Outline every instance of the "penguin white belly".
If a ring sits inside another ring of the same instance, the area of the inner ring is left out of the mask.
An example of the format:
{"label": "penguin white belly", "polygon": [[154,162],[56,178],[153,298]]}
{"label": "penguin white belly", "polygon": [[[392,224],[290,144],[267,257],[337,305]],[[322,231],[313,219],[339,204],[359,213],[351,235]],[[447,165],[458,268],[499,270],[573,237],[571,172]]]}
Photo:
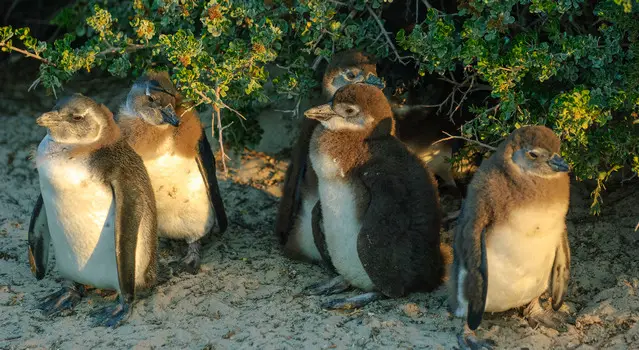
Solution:
{"label": "penguin white belly", "polygon": [[525,305],[545,292],[548,288],[550,275],[554,261],[555,253],[564,232],[566,207],[551,207],[549,208],[531,208],[515,210],[510,216],[509,220],[494,227],[487,234],[486,248],[488,272],[488,289],[485,312],[499,312]]}
{"label": "penguin white belly", "polygon": [[321,261],[322,258],[315,243],[312,225],[312,211],[319,198],[315,193],[305,193],[302,199],[302,204],[294,226],[292,232],[291,243],[298,247],[300,254],[313,261]]}
{"label": "penguin white belly", "polygon": [[115,240],[114,203],[111,187],[105,184],[91,173],[86,160],[71,159],[62,152],[47,154],[53,143],[47,136],[39,146],[37,158],[40,186],[48,222],[50,235],[53,242],[57,268],[62,276],[79,283],[91,285],[98,288],[119,290],[115,250]]}
{"label": "penguin white belly", "polygon": [[213,226],[215,221],[214,212],[209,200],[207,188],[195,158],[186,158],[179,155],[166,153],[161,156],[153,159],[145,159],[144,163],[150,176],[156,199],[158,219],[158,236],[174,239],[183,239],[191,243],[201,238],[209,232]]}
{"label": "penguin white belly", "polygon": [[370,291],[374,289],[374,285],[364,268],[359,258],[357,246],[358,237],[362,224],[357,216],[356,199],[352,189],[347,182],[336,179],[330,180],[320,179],[319,186],[322,211],[323,230],[325,237],[327,248],[333,264],[338,273],[344,277],[354,286],[365,291]]}

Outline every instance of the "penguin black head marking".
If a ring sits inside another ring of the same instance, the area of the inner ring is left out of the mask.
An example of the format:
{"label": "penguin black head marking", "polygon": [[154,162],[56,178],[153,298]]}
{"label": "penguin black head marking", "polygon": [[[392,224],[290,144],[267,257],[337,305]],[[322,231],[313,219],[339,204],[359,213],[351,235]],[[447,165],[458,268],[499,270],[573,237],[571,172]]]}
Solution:
{"label": "penguin black head marking", "polygon": [[326,128],[334,131],[341,130],[351,130],[358,131],[370,129],[377,125],[381,121],[388,118],[392,119],[392,112],[389,103],[381,90],[373,85],[359,83],[346,85],[337,91],[332,101],[327,104],[321,105],[310,109],[305,112],[306,117],[320,121]]}
{"label": "penguin black head marking", "polygon": [[97,141],[104,135],[103,131],[113,124],[113,115],[106,106],[97,103],[90,98],[78,93],[61,100],[56,105],[52,111],[42,114],[37,120],[37,124],[47,128],[50,136],[55,142],[73,144],[89,144]]}
{"label": "penguin black head marking", "polygon": [[136,81],[128,94],[126,102],[126,106],[133,114],[137,114],[147,123],[154,125],[162,125],[169,124],[174,126],[178,126],[180,121],[175,111],[177,91],[171,82],[167,72],[149,72]]}
{"label": "penguin black head marking", "polygon": [[551,130],[543,126],[527,126],[519,129],[512,133],[509,138],[509,142],[512,162],[523,171],[528,174],[545,178],[554,177],[564,172],[568,172],[571,169],[564,159],[559,155],[560,149],[560,140]]}
{"label": "penguin black head marking", "polygon": [[348,50],[335,54],[332,58],[325,72],[323,79],[323,88],[324,92],[327,97],[333,96],[335,92],[345,85],[356,83],[365,83],[373,85],[383,90],[384,85],[381,79],[377,76],[376,67],[376,63],[373,57],[356,50]]}

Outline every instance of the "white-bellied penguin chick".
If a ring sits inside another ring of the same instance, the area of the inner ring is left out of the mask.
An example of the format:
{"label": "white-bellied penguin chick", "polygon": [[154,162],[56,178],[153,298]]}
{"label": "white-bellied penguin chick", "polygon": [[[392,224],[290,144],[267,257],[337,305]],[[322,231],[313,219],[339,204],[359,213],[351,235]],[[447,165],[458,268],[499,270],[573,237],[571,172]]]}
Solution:
{"label": "white-bellied penguin chick", "polygon": [[389,103],[381,90],[373,85],[357,83],[344,86],[337,91],[331,103],[312,108],[305,112],[306,117],[318,120],[322,124],[315,129],[310,144],[310,160],[318,178],[319,201],[313,210],[313,232],[318,248],[334,267],[339,276],[328,283],[311,286],[310,294],[325,294],[338,292],[351,285],[369,293],[354,298],[330,302],[325,307],[332,308],[358,307],[380,297],[400,297],[413,290],[432,290],[441,284],[444,273],[443,257],[440,251],[440,210],[434,178],[418,159],[393,135],[394,123]]}
{"label": "white-bellied penguin chick", "polygon": [[[312,233],[311,214],[313,208],[318,200],[317,179],[316,175],[310,164],[308,153],[311,135],[319,123],[315,119],[304,118],[301,124],[299,136],[292,152],[291,160],[286,172],[282,196],[279,206],[275,229],[286,255],[292,258],[314,262],[322,261],[321,253],[316,248]],[[334,54],[326,69],[323,79],[323,94],[327,101],[331,99],[336,91],[344,85],[360,82],[364,82],[382,87],[382,82],[376,75],[375,62],[372,57],[355,50],[348,50]]]}
{"label": "white-bellied penguin chick", "polygon": [[201,263],[200,252],[201,240],[214,228],[217,217],[217,226],[220,232],[226,231],[227,219],[216,176],[214,156],[196,111],[183,103],[181,98],[166,72],[149,72],[134,83],[118,115],[118,122],[127,141],[142,158],[150,176],[156,198],[158,218],[158,233],[160,237],[183,240],[188,243],[188,251],[182,261],[185,270],[194,274],[198,273]]}
{"label": "white-bellied penguin chick", "polygon": [[[552,298],[552,308],[557,311],[563,303],[569,277],[570,253],[565,221],[569,203],[569,166],[560,156],[560,140],[551,130],[543,126],[527,126],[514,131],[498,148],[495,154],[482,164],[472,181],[459,218],[454,240],[454,260],[449,281],[450,287],[449,299],[451,310],[458,317],[466,317],[469,330],[474,330],[479,326],[484,312],[499,312],[529,304],[526,313],[531,323],[538,322],[551,327],[556,327],[560,319],[554,313],[544,311],[539,302],[539,297],[548,290]],[[460,337],[460,345],[474,347],[478,346],[473,336]]]}
{"label": "white-bellied penguin chick", "polygon": [[123,139],[110,111],[90,98],[76,94],[59,102],[53,110],[37,118],[38,125],[48,128],[48,132],[38,147],[36,159],[41,192],[35,206],[28,231],[29,259],[32,271],[38,280],[43,279],[48,269],[49,244],[53,242],[57,269],[69,284],[60,291],[46,297],[39,307],[48,315],[54,315],[73,309],[83,296],[85,284],[99,288],[116,290],[119,295],[119,304],[98,314],[96,324],[116,327],[129,316],[136,291],[154,285],[156,278],[157,235],[156,205],[149,177],[140,158]]}

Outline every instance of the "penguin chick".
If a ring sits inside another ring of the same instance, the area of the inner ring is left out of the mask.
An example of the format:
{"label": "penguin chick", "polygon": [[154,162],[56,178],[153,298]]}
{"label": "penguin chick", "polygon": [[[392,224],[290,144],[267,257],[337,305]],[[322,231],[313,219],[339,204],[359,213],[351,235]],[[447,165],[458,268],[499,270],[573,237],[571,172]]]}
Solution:
{"label": "penguin chick", "polygon": [[[317,190],[317,177],[309,162],[308,156],[309,144],[311,136],[319,122],[313,119],[305,118],[301,122],[300,133],[292,153],[291,160],[287,169],[275,227],[276,233],[280,239],[285,254],[291,258],[313,262],[321,262],[323,259],[315,244],[312,232],[312,210],[319,198]],[[381,81],[376,75],[376,66],[373,58],[361,52],[354,50],[348,50],[337,53],[333,56],[326,69],[323,78],[323,95],[328,102],[336,91],[344,85],[360,82],[383,86]]]}
{"label": "penguin chick", "polygon": [[125,138],[137,153],[141,156],[150,175],[157,202],[159,236],[174,239],[185,240],[188,244],[187,254],[182,260],[183,268],[194,275],[198,272],[201,264],[200,254],[201,240],[213,229],[216,219],[220,232],[225,232],[227,225],[227,218],[220,194],[215,171],[215,160],[197,113],[191,108],[182,105],[182,98],[171,82],[166,72],[150,72],[135,82],[127,97],[126,102],[118,115],[118,121]]}
{"label": "penguin chick", "polygon": [[[344,86],[337,91],[331,103],[306,110],[305,117],[319,120],[320,124],[314,131],[310,145],[310,160],[318,178],[319,200],[313,212],[313,225],[315,240],[321,243],[330,262],[340,276],[327,284],[342,286],[336,289],[329,288],[331,293],[350,285],[370,293],[353,298],[330,302],[324,306],[331,308],[359,307],[381,297],[400,297],[413,290],[432,290],[441,284],[444,273],[444,265],[440,247],[440,211],[437,192],[432,175],[414,155],[394,136],[394,122],[389,104],[380,88],[367,84],[358,83]],[[320,285],[312,289],[323,289]]]}
{"label": "penguin chick", "polygon": [[[479,326],[484,312],[500,312],[528,304],[527,312],[529,319],[556,328],[557,321],[552,314],[544,311],[539,304],[539,297],[548,290],[552,298],[552,308],[556,311],[562,306],[569,278],[570,254],[565,219],[569,203],[569,165],[559,156],[560,140],[551,130],[543,126],[527,126],[514,131],[488,160],[483,162],[470,184],[468,194],[458,221],[454,242],[454,262],[451,270],[449,299],[451,310],[458,317],[466,317],[468,327],[473,331]],[[463,347],[472,344],[473,339],[459,337]]]}
{"label": "penguin chick", "polygon": [[128,318],[136,292],[155,283],[156,275],[157,227],[155,199],[148,175],[140,158],[123,139],[110,111],[106,107],[79,93],[59,102],[51,112],[45,113],[37,119],[38,125],[48,128],[48,132],[39,145],[36,157],[41,192],[34,209],[28,233],[29,259],[32,271],[39,281],[47,273],[49,242],[53,243],[57,268],[61,276],[70,282],[68,286],[44,299],[39,307],[48,315],[58,314],[74,308],[84,294],[83,284],[105,289],[115,289],[119,295],[119,304],[113,308],[107,308],[97,319],[97,324],[115,327]]}

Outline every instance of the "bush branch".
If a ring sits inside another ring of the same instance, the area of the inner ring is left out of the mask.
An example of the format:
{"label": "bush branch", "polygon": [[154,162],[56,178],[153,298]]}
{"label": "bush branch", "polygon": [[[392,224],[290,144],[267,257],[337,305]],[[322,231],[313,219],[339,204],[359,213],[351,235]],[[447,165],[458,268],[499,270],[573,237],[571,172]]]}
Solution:
{"label": "bush branch", "polygon": [[25,56],[39,60],[45,64],[50,65],[54,67],[56,67],[56,65],[48,60],[42,57],[38,54],[36,53],[32,53],[26,50],[21,49],[11,45],[5,42],[1,42],[3,43],[0,43],[0,47],[5,47],[10,50],[13,51],[20,53]]}
{"label": "bush branch", "polygon": [[407,63],[403,61],[391,39],[383,24],[379,18],[371,8],[371,7],[367,5],[367,9],[378,25],[379,26],[387,41],[387,42],[394,53],[397,60],[399,62],[404,65],[408,64]]}
{"label": "bush branch", "polygon": [[464,140],[466,141],[485,148],[492,151],[496,151],[498,149],[497,148],[481,142],[468,138],[461,136],[455,136],[450,134],[446,132],[443,132],[444,134],[448,136],[448,137],[441,139],[433,143],[434,144],[435,144],[449,140],[453,139],[457,139]]}

